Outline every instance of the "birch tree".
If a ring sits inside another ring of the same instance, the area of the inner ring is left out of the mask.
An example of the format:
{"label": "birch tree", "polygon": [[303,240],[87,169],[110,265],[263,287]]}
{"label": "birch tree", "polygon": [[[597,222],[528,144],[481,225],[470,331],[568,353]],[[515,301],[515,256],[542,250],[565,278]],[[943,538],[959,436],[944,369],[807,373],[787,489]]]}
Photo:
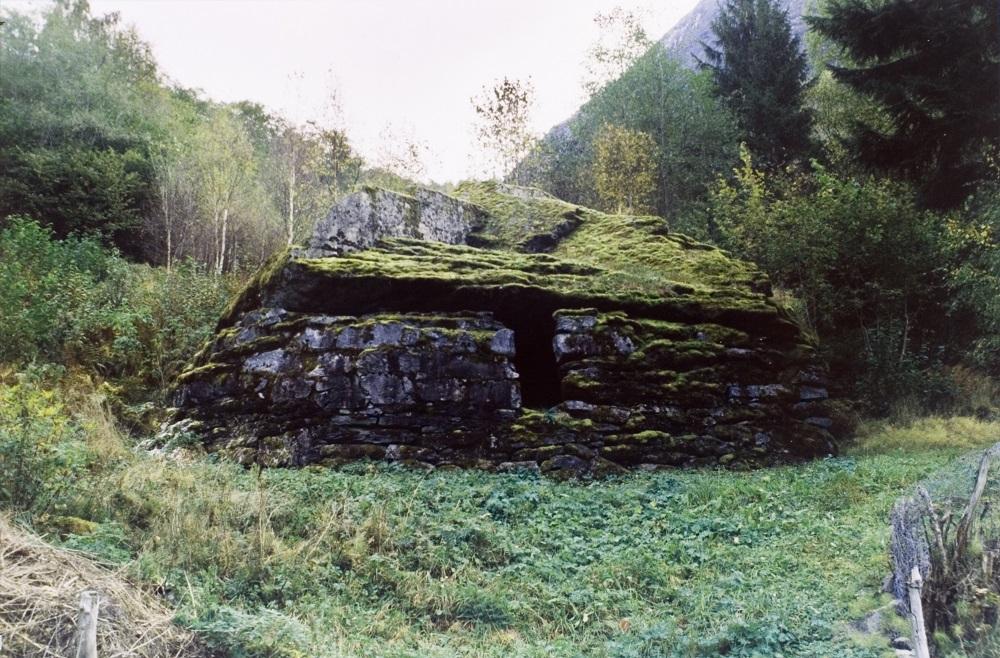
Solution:
{"label": "birch tree", "polygon": [[653,211],[657,185],[657,160],[656,143],[648,134],[606,123],[598,133],[595,142],[594,180],[597,191],[606,206],[612,208],[617,212],[630,212],[648,213]]}
{"label": "birch tree", "polygon": [[530,80],[523,81],[506,77],[489,88],[484,87],[479,96],[470,99],[478,119],[476,134],[480,146],[490,157],[492,175],[498,179],[510,176],[520,162],[531,152],[538,140],[530,128],[530,112],[533,104],[534,88]]}
{"label": "birch tree", "polygon": [[210,218],[212,234],[212,250],[210,264],[215,274],[221,274],[226,270],[228,241],[230,236],[230,216],[238,194],[246,188],[250,179],[256,172],[253,148],[244,130],[232,117],[224,107],[213,112],[211,118],[201,128],[199,142],[201,146],[198,163],[200,190],[205,210]]}

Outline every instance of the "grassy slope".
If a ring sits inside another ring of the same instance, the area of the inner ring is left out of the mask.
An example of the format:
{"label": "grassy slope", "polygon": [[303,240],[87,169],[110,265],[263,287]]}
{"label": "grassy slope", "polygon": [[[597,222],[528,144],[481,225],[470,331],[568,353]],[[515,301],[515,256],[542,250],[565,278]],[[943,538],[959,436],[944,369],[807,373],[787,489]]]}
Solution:
{"label": "grassy slope", "polygon": [[147,580],[164,584],[186,620],[227,646],[241,646],[251,656],[673,656],[703,655],[880,656],[854,641],[843,623],[878,605],[877,593],[886,570],[887,512],[898,495],[963,451],[994,440],[1000,427],[971,420],[924,421],[908,428],[870,427],[849,456],[800,466],[741,473],[709,470],[638,473],[603,483],[561,483],[526,475],[455,471],[426,472],[363,464],[336,470],[273,470],[257,474],[200,460],[189,464],[144,457],[125,463],[95,484],[101,504],[89,514],[106,520],[98,534],[72,542],[126,560]]}

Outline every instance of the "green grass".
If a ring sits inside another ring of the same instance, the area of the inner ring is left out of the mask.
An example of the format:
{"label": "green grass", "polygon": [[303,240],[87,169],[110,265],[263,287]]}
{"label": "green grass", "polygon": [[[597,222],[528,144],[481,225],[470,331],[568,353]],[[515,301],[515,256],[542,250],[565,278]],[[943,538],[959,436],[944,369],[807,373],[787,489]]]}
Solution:
{"label": "green grass", "polygon": [[[178,618],[228,655],[240,657],[424,657],[839,656],[854,658],[885,655],[881,641],[852,633],[849,623],[886,602],[878,593],[887,569],[888,512],[896,499],[964,454],[1000,439],[1000,424],[965,418],[922,418],[906,424],[864,424],[858,440],[842,457],[793,466],[742,472],[704,469],[639,472],[604,480],[560,482],[526,473],[497,474],[473,470],[420,470],[363,462],[340,468],[250,470],[184,452],[165,457],[126,450],[99,398],[71,379],[54,391],[29,378],[0,378],[0,469],[28,468],[39,477],[40,505],[22,507],[22,515],[54,539],[118,565],[159,592],[176,608]],[[44,455],[33,449],[45,430],[53,422],[66,429]]]}
{"label": "green grass", "polygon": [[[965,419],[920,421],[909,429],[868,426],[858,447],[843,457],[796,466],[741,473],[717,470],[643,472],[600,482],[558,482],[530,475],[451,470],[421,471],[378,464],[358,464],[338,469],[248,471],[226,464],[139,456],[95,477],[91,492],[98,502],[75,512],[102,522],[99,534],[73,538],[73,545],[123,560],[145,581],[159,584],[178,607],[180,619],[237,656],[879,656],[885,651],[855,639],[846,623],[880,604],[878,592],[887,570],[888,511],[896,498],[961,453],[996,439],[1000,425]],[[940,427],[962,429],[955,446],[939,441]]]}
{"label": "green grass", "polygon": [[[901,454],[911,452],[916,445],[923,450],[970,451],[983,446],[984,439],[989,443],[1000,441],[1000,424],[983,422],[974,418],[961,416],[949,417],[930,416],[894,422],[865,423],[859,428],[857,440],[851,451],[861,455],[886,454]],[[984,428],[991,428],[984,438]]]}

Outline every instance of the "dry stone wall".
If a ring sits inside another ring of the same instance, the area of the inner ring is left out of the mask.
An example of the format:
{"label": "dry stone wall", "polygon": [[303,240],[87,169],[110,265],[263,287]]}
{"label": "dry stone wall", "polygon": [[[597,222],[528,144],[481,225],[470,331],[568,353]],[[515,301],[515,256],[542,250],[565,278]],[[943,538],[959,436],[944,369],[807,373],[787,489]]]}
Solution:
{"label": "dry stone wall", "polygon": [[[711,247],[667,235],[648,218],[617,218],[563,205],[548,196],[497,191],[494,209],[430,192],[411,195],[367,191],[343,201],[319,227],[308,249],[279,259],[263,270],[224,316],[215,336],[176,383],[173,412],[160,438],[165,444],[195,440],[207,449],[246,464],[273,466],[332,465],[364,457],[423,465],[534,469],[555,474],[601,474],[626,468],[711,465],[750,466],[793,461],[833,452],[825,376],[806,340],[771,301],[759,273]],[[621,247],[652,262],[705,275],[705,284],[634,278],[634,259],[618,270],[606,258],[561,260],[560,246],[590,230],[602,241],[624,226],[632,242]],[[496,225],[509,234],[497,207],[513,216],[528,216],[535,231],[551,237],[554,255],[530,255],[519,235],[510,251],[440,245],[472,236],[496,245],[505,235],[482,228]],[[429,237],[429,242],[391,241],[400,235]],[[743,283],[719,284],[734,273]],[[568,216],[576,227],[560,234]]]}
{"label": "dry stone wall", "polygon": [[557,312],[551,344],[558,366],[562,400],[549,409],[533,410],[522,408],[520,376],[515,365],[517,335],[486,312],[463,315],[380,314],[358,317],[297,314],[274,308],[250,312],[211,344],[212,364],[186,373],[177,389],[175,403],[183,417],[166,434],[196,433],[207,438],[206,447],[244,463],[273,466],[332,465],[361,457],[425,464],[535,469],[564,473],[605,472],[625,467],[688,466],[719,463],[762,464],[797,459],[832,450],[821,409],[826,396],[821,372],[809,366],[808,354],[794,358],[753,344],[748,334],[716,325],[692,325],[634,320],[622,314],[604,314],[588,309]]}
{"label": "dry stone wall", "polygon": [[778,350],[744,332],[715,324],[686,324],[628,318],[624,313],[602,314],[590,310],[557,312],[554,350],[559,365],[565,406],[577,417],[597,417],[614,420],[604,423],[600,456],[623,465],[650,463],[684,465],[717,461],[723,464],[741,458],[769,461],[807,456],[831,450],[823,404],[828,397],[823,372],[811,364],[811,353]]}
{"label": "dry stone wall", "polygon": [[455,448],[476,445],[476,430],[514,419],[521,405],[518,375],[511,363],[514,352],[514,334],[484,313],[470,315],[339,317],[292,314],[281,309],[263,309],[248,314],[213,341],[213,365],[183,376],[174,403],[191,414],[172,431],[195,431],[209,437],[209,450],[220,450],[242,462],[290,466],[365,456],[402,458],[418,455],[432,464],[456,460]]}

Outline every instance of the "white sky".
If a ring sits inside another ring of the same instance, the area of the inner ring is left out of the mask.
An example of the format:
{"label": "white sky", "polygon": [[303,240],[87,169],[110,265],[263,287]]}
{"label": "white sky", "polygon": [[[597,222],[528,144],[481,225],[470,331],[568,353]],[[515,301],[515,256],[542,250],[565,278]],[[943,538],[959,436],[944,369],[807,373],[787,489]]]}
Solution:
{"label": "white sky", "polygon": [[[477,174],[473,136],[475,116],[469,99],[500,77],[531,78],[535,88],[534,127],[539,134],[568,117],[584,100],[582,89],[587,51],[599,35],[592,18],[617,6],[639,12],[651,39],[658,39],[696,4],[694,0],[91,0],[93,14],[117,11],[150,44],[163,72],[182,86],[198,88],[217,101],[253,100],[301,124],[308,120],[333,121],[326,100],[335,89],[342,111],[340,122],[359,151],[368,159],[376,159],[385,129],[427,144],[426,176],[438,181],[455,180]],[[0,0],[5,6],[30,10],[45,5],[43,0]]]}

